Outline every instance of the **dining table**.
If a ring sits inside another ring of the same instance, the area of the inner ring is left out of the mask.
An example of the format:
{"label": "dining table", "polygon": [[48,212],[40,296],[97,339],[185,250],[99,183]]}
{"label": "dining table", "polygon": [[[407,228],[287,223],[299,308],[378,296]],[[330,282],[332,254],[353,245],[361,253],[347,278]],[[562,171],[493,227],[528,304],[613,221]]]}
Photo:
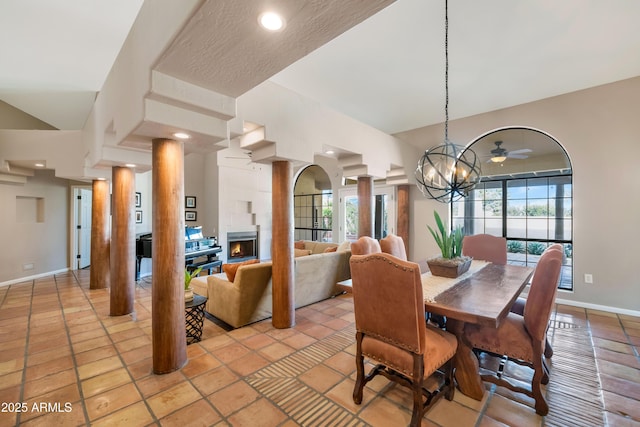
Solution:
{"label": "dining table", "polygon": [[509,312],[512,305],[529,282],[534,270],[530,267],[517,265],[502,265],[474,260],[468,272],[455,279],[433,276],[429,271],[421,274],[425,311],[446,317],[446,330],[457,336],[458,346],[454,359],[456,372],[455,376],[460,392],[479,401],[483,398],[485,389],[480,376],[478,360],[471,347],[464,338],[464,326],[469,323],[497,328]]}

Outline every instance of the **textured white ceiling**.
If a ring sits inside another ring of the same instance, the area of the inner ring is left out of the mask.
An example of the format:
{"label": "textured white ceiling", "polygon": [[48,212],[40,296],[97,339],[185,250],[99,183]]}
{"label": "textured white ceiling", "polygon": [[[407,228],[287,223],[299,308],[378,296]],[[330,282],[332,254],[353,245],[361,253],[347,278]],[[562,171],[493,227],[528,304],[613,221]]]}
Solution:
{"label": "textured white ceiling", "polygon": [[[452,119],[523,103],[640,75],[640,32],[636,29],[640,14],[640,0],[546,0],[524,1],[502,0],[454,0],[449,5],[450,33],[450,115]],[[305,50],[306,39],[301,38],[295,48],[310,53],[272,78],[275,82],[321,102],[370,125],[391,133],[444,121],[444,0],[398,0],[377,14],[315,51]],[[142,0],[3,0],[0,4],[0,99],[61,129],[80,129],[141,5]],[[226,56],[227,63],[212,63],[209,67],[225,67],[242,53],[242,31],[215,48]],[[209,1],[210,5],[223,4],[235,10],[217,18],[230,29],[248,19],[238,12],[244,2]],[[277,2],[293,11],[301,9],[302,0]],[[170,71],[177,66],[166,56],[161,65]],[[202,57],[195,58],[192,70],[202,70]],[[186,45],[182,57],[196,56]],[[305,23],[299,20],[292,28],[304,27]],[[236,87],[246,87],[246,82],[236,82]],[[313,7],[314,2],[306,1],[304,7]]]}

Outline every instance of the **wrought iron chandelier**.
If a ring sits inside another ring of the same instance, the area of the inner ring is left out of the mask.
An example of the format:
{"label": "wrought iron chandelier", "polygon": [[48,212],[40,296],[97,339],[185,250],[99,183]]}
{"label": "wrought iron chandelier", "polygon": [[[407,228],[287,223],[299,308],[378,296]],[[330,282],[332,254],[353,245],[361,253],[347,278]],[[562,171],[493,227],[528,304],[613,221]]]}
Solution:
{"label": "wrought iron chandelier", "polygon": [[426,150],[424,154],[419,161],[415,174],[418,187],[425,196],[443,203],[449,203],[467,195],[480,181],[481,176],[480,163],[475,153],[471,150],[451,142],[448,137],[448,123],[449,117],[448,106],[449,102],[448,79],[449,60],[448,55],[448,0],[445,0],[445,130],[444,143]]}

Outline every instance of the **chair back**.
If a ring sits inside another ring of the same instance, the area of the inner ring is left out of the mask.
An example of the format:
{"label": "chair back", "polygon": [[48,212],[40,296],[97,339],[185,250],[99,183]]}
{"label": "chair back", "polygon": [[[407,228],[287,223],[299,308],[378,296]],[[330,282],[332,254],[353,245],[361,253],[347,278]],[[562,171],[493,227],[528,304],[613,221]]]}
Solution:
{"label": "chair back", "polygon": [[352,255],[350,261],[352,280],[354,308],[357,331],[377,339],[418,354],[424,354],[426,326],[425,311],[419,265],[415,263],[404,261],[385,253],[375,253],[368,255]]}
{"label": "chair back", "polygon": [[484,260],[495,264],[506,265],[507,261],[507,253],[506,238],[486,234],[478,234],[476,235],[468,235],[463,237],[462,248],[462,254],[480,260]]}
{"label": "chair back", "polygon": [[526,329],[533,338],[537,340],[543,340],[545,336],[552,308],[557,291],[557,285],[559,278],[562,265],[563,252],[555,248],[549,248],[542,255],[536,266],[524,310],[524,320]]}
{"label": "chair back", "polygon": [[365,255],[373,253],[380,253],[381,251],[380,245],[378,241],[368,236],[362,236],[355,242],[351,242],[351,251],[352,255]]}
{"label": "chair back", "polygon": [[385,237],[379,241],[382,252],[390,254],[398,258],[406,261],[407,257],[405,245],[402,237],[398,236],[394,234],[390,234]]}

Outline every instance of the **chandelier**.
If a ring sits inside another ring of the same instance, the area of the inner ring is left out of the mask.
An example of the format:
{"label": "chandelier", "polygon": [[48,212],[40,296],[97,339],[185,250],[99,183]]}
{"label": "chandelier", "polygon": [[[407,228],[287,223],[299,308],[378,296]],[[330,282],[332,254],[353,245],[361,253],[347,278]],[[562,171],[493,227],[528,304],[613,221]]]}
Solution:
{"label": "chandelier", "polygon": [[445,128],[444,143],[426,150],[424,154],[420,159],[415,174],[418,187],[425,196],[443,203],[449,203],[467,195],[480,181],[480,163],[475,153],[471,150],[451,142],[448,137],[448,122],[449,118],[448,107],[449,102],[448,83],[448,71],[449,67],[448,50],[448,0],[445,0]]}

